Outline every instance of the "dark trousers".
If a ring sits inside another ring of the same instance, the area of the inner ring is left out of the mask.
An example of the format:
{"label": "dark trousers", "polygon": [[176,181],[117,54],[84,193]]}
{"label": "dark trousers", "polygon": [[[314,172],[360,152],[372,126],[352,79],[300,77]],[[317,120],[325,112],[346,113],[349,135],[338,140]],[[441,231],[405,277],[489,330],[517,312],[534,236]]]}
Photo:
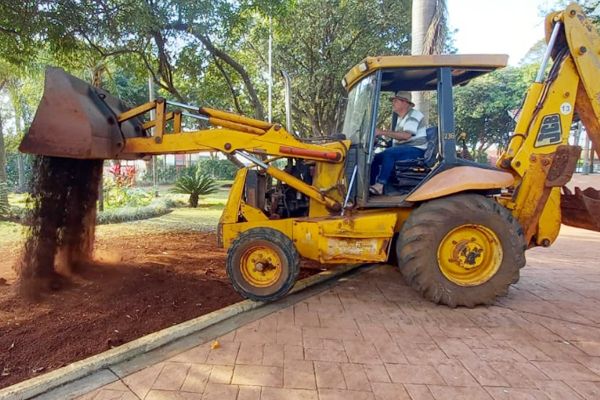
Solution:
{"label": "dark trousers", "polygon": [[370,183],[371,185],[375,183],[387,184],[393,169],[395,161],[402,160],[406,160],[419,158],[424,156],[424,150],[415,147],[403,145],[391,147],[382,152],[375,155],[371,166],[370,179]]}

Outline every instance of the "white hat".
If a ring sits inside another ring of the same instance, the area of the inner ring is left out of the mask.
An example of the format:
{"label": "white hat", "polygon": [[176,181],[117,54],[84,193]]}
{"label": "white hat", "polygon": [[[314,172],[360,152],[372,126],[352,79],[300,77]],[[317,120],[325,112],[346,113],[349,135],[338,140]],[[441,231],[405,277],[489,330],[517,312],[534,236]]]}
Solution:
{"label": "white hat", "polygon": [[389,99],[393,99],[396,98],[406,100],[407,102],[413,106],[415,105],[412,101],[412,96],[411,92],[405,91],[397,91],[394,96]]}

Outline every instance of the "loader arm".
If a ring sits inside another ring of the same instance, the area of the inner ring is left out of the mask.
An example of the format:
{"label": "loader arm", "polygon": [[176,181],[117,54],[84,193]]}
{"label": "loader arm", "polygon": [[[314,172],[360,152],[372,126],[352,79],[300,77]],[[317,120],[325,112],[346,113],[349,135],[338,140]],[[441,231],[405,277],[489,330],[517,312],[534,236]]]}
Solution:
{"label": "loader arm", "polygon": [[[102,89],[96,88],[58,68],[49,68],[46,72],[45,90],[31,127],[19,147],[22,152],[48,156],[88,159],[139,159],[150,155],[180,153],[214,152],[219,151],[233,156],[237,155],[254,164],[276,179],[283,182],[333,211],[339,211],[341,207],[339,201],[327,195],[325,189],[310,185],[288,173],[271,165],[271,161],[284,157],[297,158],[338,165],[342,169],[349,142],[343,140],[320,144],[303,142],[279,125],[212,108],[195,106],[159,99],[128,109],[121,101]],[[193,131],[183,131],[183,118],[201,121],[207,128]]]}
{"label": "loader arm", "polygon": [[[208,122],[213,128],[182,133],[180,124],[177,120],[177,112],[167,113],[165,109],[168,102],[160,99],[141,105],[119,116],[119,122],[124,122],[155,109],[156,118],[145,124],[144,128],[155,127],[153,136],[126,139],[121,153],[126,157],[133,155],[140,157],[151,154],[162,154],[196,152],[209,152],[220,151],[224,153],[239,156],[263,169],[267,174],[304,194],[332,211],[338,211],[342,208],[339,202],[323,193],[320,189],[306,183],[290,174],[271,165],[270,161],[282,157],[292,157],[325,162],[338,163],[344,161],[345,150],[349,145],[349,141],[334,142],[323,145],[304,143],[293,136],[278,124],[274,124],[211,108],[198,108],[196,113],[189,116]],[[166,133],[166,123],[172,116],[174,120],[172,133]],[[262,160],[250,154],[273,157],[269,160]]]}
{"label": "loader arm", "polygon": [[[498,166],[513,173],[516,181],[513,190],[501,200],[512,212],[522,225],[528,247],[539,245],[548,246],[557,238],[562,223],[600,231],[600,201],[594,206],[594,199],[598,199],[598,192],[592,189],[585,196],[581,190],[574,195],[561,195],[560,189],[571,179],[582,149],[568,143],[573,118],[576,114],[583,123],[597,153],[600,149],[600,82],[597,78],[600,73],[600,37],[578,4],[570,4],[565,11],[549,14],[546,19],[546,37],[548,48],[535,81],[530,87],[523,103],[514,133],[505,152],[498,161]],[[551,56],[555,61],[545,77],[546,63]]]}

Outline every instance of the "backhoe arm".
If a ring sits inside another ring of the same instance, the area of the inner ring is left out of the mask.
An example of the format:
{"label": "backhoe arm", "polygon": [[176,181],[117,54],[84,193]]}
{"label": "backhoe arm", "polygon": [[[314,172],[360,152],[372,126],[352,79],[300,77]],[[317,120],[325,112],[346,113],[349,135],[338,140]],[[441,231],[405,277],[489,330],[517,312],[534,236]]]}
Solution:
{"label": "backhoe arm", "polygon": [[[600,151],[600,81],[597,77],[600,73],[600,39],[595,29],[577,4],[571,4],[565,11],[549,14],[546,20],[546,37],[548,48],[536,79],[527,92],[514,133],[506,151],[498,161],[498,166],[512,172],[515,177],[515,186],[510,199],[505,199],[505,204],[522,225],[528,246],[542,245],[547,247],[557,238],[561,222],[600,231],[600,208],[590,209],[582,200],[576,209],[572,208],[573,199],[561,197],[560,189],[571,179],[581,152],[581,147],[569,145],[568,141],[574,116],[578,115],[584,125],[596,151]],[[546,63],[551,56],[555,61],[545,77]]]}

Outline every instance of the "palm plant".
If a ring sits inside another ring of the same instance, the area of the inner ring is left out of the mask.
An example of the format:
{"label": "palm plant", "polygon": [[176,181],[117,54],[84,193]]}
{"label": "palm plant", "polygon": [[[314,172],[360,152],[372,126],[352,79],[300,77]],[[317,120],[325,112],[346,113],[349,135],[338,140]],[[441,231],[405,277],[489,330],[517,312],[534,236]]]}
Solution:
{"label": "palm plant", "polygon": [[196,208],[198,205],[200,195],[207,195],[216,192],[218,189],[216,181],[210,176],[202,172],[197,166],[196,168],[188,170],[177,179],[175,186],[171,191],[174,193],[189,194],[189,200],[188,200],[190,207]]}

